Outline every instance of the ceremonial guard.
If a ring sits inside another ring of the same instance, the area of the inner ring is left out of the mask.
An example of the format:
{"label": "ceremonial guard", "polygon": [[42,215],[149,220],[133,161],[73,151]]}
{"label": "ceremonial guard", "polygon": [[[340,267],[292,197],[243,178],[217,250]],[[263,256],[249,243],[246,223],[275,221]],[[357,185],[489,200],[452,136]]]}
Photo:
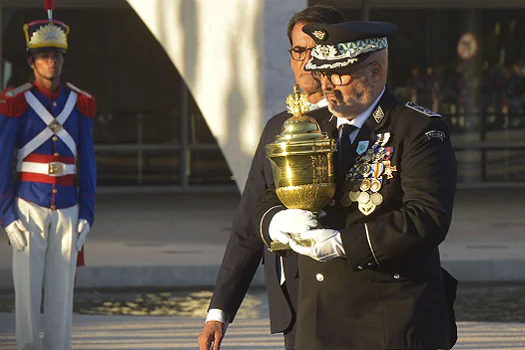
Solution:
{"label": "ceremonial guard", "polygon": [[[60,77],[65,54],[68,47],[67,38],[70,28],[62,22],[53,19],[53,1],[45,1],[49,19],[32,22],[24,25],[29,64],[34,73],[34,82],[3,91],[0,97],[0,146],[2,153],[0,160],[0,221],[6,232],[13,249],[13,275],[16,297],[16,337],[19,350],[35,349],[56,350],[71,350],[72,305],[74,280],[77,258],[82,261],[80,251],[94,220],[96,172],[92,135],[93,121],[96,111],[96,103],[93,96],[69,83],[61,84]],[[45,293],[43,326],[44,340],[40,340],[40,312],[42,285]],[[16,153],[16,179],[12,178],[13,153]]]}
{"label": "ceremonial guard", "polygon": [[[336,194],[320,218],[306,210],[285,208],[273,190],[268,190],[258,206],[256,218],[265,242],[285,240],[299,256],[299,311],[297,316],[296,347],[302,350],[375,350],[408,349],[427,350],[450,349],[457,339],[453,305],[457,281],[441,268],[438,246],[446,237],[451,222],[457,179],[457,163],[451,143],[449,128],[440,115],[418,105],[400,102],[386,87],[388,67],[388,37],[398,29],[394,24],[382,22],[347,22],[333,25],[316,23],[306,25],[302,28],[316,43],[305,69],[313,72],[320,82],[331,113],[336,116],[339,129],[336,174]],[[302,245],[293,240],[294,234],[311,243]],[[313,219],[318,221],[318,227],[311,228]],[[290,221],[298,228],[291,233]]]}

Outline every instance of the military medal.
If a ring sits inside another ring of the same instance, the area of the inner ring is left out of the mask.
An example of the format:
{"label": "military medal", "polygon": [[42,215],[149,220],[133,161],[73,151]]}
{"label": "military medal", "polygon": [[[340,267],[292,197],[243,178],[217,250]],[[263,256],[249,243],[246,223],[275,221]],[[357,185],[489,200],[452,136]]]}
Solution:
{"label": "military medal", "polygon": [[370,173],[371,171],[371,167],[370,165],[365,163],[365,164],[360,165],[357,170],[358,174],[363,175],[363,177],[367,177]]}
{"label": "military medal", "polygon": [[369,149],[369,141],[359,141],[356,151],[357,155],[353,166],[346,175],[347,182],[344,187],[345,189],[343,197],[341,197],[341,203],[344,207],[348,207],[353,203],[357,202],[357,206],[360,212],[365,215],[369,215],[374,212],[376,208],[384,202],[384,198],[380,191],[383,185],[383,181],[385,174],[388,179],[393,178],[393,173],[397,171],[396,166],[392,166],[390,160],[394,150],[393,146],[386,146],[392,135],[388,132],[381,134],[377,134],[376,141]]}
{"label": "military medal", "polygon": [[369,215],[375,210],[376,206],[371,202],[364,203],[366,204],[360,203],[358,205],[358,209],[365,215]]}
{"label": "military medal", "polygon": [[376,192],[370,195],[370,201],[376,206],[380,205],[383,201],[383,197],[380,193]]}
{"label": "military medal", "polygon": [[358,197],[357,201],[362,204],[365,204],[369,202],[370,200],[370,194],[367,192],[361,192]]}
{"label": "military medal", "polygon": [[394,178],[393,177],[393,172],[396,172],[397,170],[396,166],[391,166],[391,162],[388,160],[384,162],[385,164],[385,170],[384,172],[388,179]]}
{"label": "military medal", "polygon": [[382,175],[384,170],[384,164],[381,162],[377,162],[371,165],[372,178],[378,179],[381,178]]}
{"label": "military medal", "polygon": [[377,179],[375,178],[371,180],[370,190],[373,192],[378,192],[381,188],[381,182]]}
{"label": "military medal", "polygon": [[355,191],[350,191],[348,195],[349,199],[353,202],[357,202],[359,196],[361,192]]}
{"label": "military medal", "polygon": [[366,178],[367,179],[363,179],[362,183],[361,181],[360,190],[364,192],[365,192],[369,190],[371,186],[371,182],[370,179]]}

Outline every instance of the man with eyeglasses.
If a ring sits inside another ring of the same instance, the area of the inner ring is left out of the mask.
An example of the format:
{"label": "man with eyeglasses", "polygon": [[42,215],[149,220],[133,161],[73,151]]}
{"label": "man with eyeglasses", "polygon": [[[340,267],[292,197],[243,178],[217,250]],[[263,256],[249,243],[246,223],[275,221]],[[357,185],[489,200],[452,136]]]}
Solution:
{"label": "man with eyeglasses", "polygon": [[[294,330],[297,306],[298,292],[297,255],[293,253],[288,255],[278,255],[273,253],[261,242],[259,227],[253,220],[256,206],[268,188],[274,188],[271,166],[265,156],[265,145],[274,141],[276,135],[280,133],[284,121],[292,115],[283,112],[270,119],[264,129],[250,169],[247,181],[233,225],[233,229],[224,256],[209,309],[207,320],[198,340],[200,349],[219,349],[228,324],[232,322],[262,259],[264,263],[265,278],[269,301],[271,333],[283,333],[286,350],[294,350]],[[304,66],[310,58],[311,51],[316,43],[301,30],[305,24],[314,22],[327,23],[338,23],[346,20],[344,14],[331,6],[315,5],[293,15],[288,24],[287,34],[290,41],[290,63],[296,82],[307,96],[310,103],[311,116],[317,119],[323,129],[331,134],[336,131],[335,120],[328,111],[318,82],[310,72],[304,70]]]}
{"label": "man with eyeglasses", "polygon": [[[441,268],[438,246],[446,237],[451,220],[457,180],[457,164],[450,140],[449,128],[439,115],[418,105],[400,102],[386,88],[388,65],[388,38],[398,29],[394,24],[382,22],[347,22],[334,25],[317,23],[305,25],[303,29],[316,43],[304,70],[312,71],[321,85],[331,113],[336,116],[339,129],[335,205],[325,207],[326,216],[317,219],[311,212],[293,210],[297,231],[289,233],[290,225],[283,223],[283,217],[290,216],[292,211],[282,206],[274,191],[267,191],[257,209],[256,222],[261,226],[266,242],[288,235],[288,243],[299,255],[300,295],[296,329],[296,347],[302,350],[320,350],[451,349],[457,338],[453,306],[457,281]],[[303,246],[294,241],[289,234],[299,234],[300,238],[313,241],[311,245]]]}

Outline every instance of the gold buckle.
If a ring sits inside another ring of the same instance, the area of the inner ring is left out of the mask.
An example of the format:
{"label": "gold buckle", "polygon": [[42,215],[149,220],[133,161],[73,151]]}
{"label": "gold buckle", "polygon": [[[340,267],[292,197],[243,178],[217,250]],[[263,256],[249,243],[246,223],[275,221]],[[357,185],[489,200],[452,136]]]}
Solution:
{"label": "gold buckle", "polygon": [[51,129],[54,134],[56,134],[62,129],[62,125],[55,119],[48,125],[49,129]]}
{"label": "gold buckle", "polygon": [[63,173],[64,168],[64,164],[60,162],[53,162],[49,163],[48,175],[61,176]]}

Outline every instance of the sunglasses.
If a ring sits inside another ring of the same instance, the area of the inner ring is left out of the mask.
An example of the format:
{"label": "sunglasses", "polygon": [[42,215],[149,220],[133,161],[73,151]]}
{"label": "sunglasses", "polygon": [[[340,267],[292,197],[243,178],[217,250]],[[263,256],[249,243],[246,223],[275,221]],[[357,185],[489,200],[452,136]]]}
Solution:
{"label": "sunglasses", "polygon": [[325,77],[329,79],[333,85],[340,86],[349,84],[353,75],[358,71],[376,62],[377,61],[373,61],[366,64],[355,68],[350,71],[343,72],[325,71],[313,71],[312,73],[315,78],[320,81]]}

